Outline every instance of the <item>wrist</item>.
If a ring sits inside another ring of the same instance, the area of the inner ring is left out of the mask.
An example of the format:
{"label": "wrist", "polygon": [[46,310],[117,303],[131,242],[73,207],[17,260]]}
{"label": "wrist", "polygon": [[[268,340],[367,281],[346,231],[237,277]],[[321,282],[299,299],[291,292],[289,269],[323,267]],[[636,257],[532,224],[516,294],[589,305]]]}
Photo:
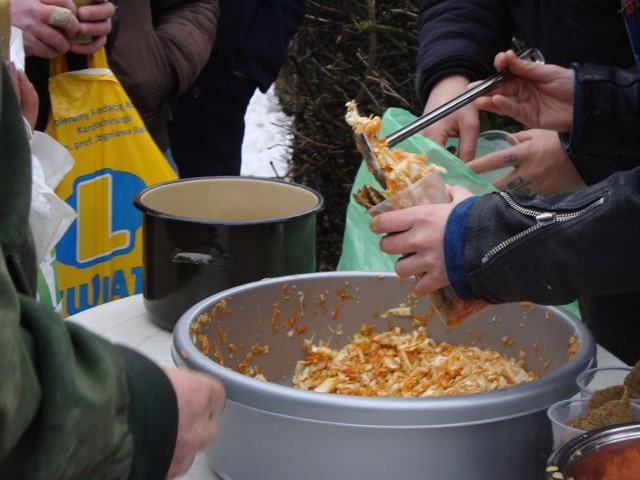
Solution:
{"label": "wrist", "polygon": [[435,84],[430,93],[425,106],[424,112],[426,113],[441,105],[466,91],[470,83],[469,77],[461,74],[453,74],[443,78]]}
{"label": "wrist", "polygon": [[445,267],[450,284],[459,297],[465,299],[475,298],[466,278],[465,261],[465,256],[466,234],[469,215],[472,207],[479,197],[474,196],[466,199],[461,202],[451,211],[445,227],[444,242]]}

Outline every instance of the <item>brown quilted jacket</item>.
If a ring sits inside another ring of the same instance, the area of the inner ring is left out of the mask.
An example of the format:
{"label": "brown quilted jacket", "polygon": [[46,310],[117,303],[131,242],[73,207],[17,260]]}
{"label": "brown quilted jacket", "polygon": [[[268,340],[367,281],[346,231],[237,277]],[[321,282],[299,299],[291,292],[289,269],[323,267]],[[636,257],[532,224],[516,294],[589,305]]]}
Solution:
{"label": "brown quilted jacket", "polygon": [[188,88],[196,78],[208,59],[216,35],[219,12],[218,0],[127,0],[118,3],[119,31],[109,55],[110,67],[118,77],[145,122],[148,129],[162,151],[169,147],[167,124],[173,99]]}

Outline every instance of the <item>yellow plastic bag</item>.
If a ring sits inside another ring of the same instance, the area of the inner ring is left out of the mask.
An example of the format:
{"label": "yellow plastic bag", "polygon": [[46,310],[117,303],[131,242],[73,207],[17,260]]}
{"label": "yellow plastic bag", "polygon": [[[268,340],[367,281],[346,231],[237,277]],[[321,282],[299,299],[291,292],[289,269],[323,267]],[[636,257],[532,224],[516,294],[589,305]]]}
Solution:
{"label": "yellow plastic bag", "polygon": [[67,72],[63,55],[52,61],[52,75],[49,81],[51,112],[47,132],[68,149],[75,161],[75,165],[56,189],[56,193],[77,211],[77,218],[56,246],[58,282],[62,300],[62,315],[67,316],[109,301],[143,292],[141,214],[133,205],[133,197],[141,189],[153,184],[176,179],[176,174],[147,131],[141,118],[118,80],[108,67],[106,52],[102,49],[88,58],[88,69]]}

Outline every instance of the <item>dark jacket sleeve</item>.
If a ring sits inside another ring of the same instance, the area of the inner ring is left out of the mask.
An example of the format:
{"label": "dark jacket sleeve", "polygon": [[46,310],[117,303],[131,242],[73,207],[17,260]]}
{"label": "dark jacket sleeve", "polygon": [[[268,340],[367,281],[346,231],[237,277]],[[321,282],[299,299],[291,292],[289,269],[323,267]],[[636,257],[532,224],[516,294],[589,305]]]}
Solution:
{"label": "dark jacket sleeve", "polygon": [[289,44],[303,22],[306,10],[307,0],[245,0],[241,2],[234,0],[220,0],[220,7],[224,16],[219,23],[215,44],[208,62],[196,82],[201,89],[209,90],[208,85],[221,79],[227,79],[232,72],[239,72],[254,80],[261,91],[266,92],[277,77],[281,68],[288,60]]}
{"label": "dark jacket sleeve", "polygon": [[171,94],[176,95],[184,92],[194,81],[208,60],[216,35],[218,19],[220,12],[218,0],[199,0],[183,1],[169,0],[152,2],[152,15],[155,31],[160,44],[177,76],[177,82]]}
{"label": "dark jacket sleeve", "polygon": [[640,165],[640,149],[638,141],[638,132],[640,132],[640,75],[636,72],[605,66],[589,64],[573,66],[576,76],[573,129],[570,134],[561,134],[561,138],[574,165],[587,184],[593,184],[618,171],[628,170]]}
{"label": "dark jacket sleeve", "polygon": [[216,33],[219,11],[218,0],[131,0],[126,2],[120,2],[118,9],[119,25],[118,33],[109,55],[109,64],[140,114],[147,128],[162,151],[169,147],[167,124],[175,96],[185,91],[197,76],[209,57]]}
{"label": "dark jacket sleeve", "polygon": [[257,81],[261,91],[266,92],[270,86],[276,79],[281,68],[288,60],[289,44],[295,34],[299,29],[305,15],[307,0],[258,0],[255,4],[247,23],[245,36],[239,44],[234,67],[253,78]]}
{"label": "dark jacket sleeve", "polygon": [[178,425],[177,400],[172,386],[169,380],[155,363],[135,351],[122,346],[116,346],[117,350],[124,361],[127,385],[130,400],[127,421],[133,435],[134,444],[132,465],[129,474],[129,480],[153,480],[165,478],[174,453]]}
{"label": "dark jacket sleeve", "polygon": [[417,76],[418,94],[424,105],[434,84],[444,76],[452,74],[464,74],[471,80],[483,79],[493,72],[493,61],[496,54],[511,47],[514,39],[520,41],[520,47],[536,47],[542,51],[548,63],[567,67],[574,62],[584,63],[589,62],[627,68],[635,64],[620,9],[620,0],[599,0],[595,1],[569,0],[540,2],[536,0],[422,0],[418,25],[420,34]]}
{"label": "dark jacket sleeve", "polygon": [[422,0],[418,21],[419,39],[419,51],[417,61],[417,89],[420,100],[424,106],[433,86],[443,77],[454,74],[463,74],[473,81],[485,78],[493,73],[493,60],[496,54],[510,47],[514,28],[513,21],[506,0]]}
{"label": "dark jacket sleeve", "polygon": [[[0,369],[0,478],[22,480],[127,478],[131,472],[134,478],[164,478],[175,444],[177,413],[175,393],[159,367],[147,368],[142,379],[133,372],[150,365],[119,352],[109,343],[79,327],[64,321],[49,308],[42,305],[35,299],[36,267],[28,221],[31,186],[30,156],[24,126],[8,75],[3,66],[0,90],[0,183],[4,199],[0,206]],[[164,444],[161,451],[171,456],[160,463],[158,471],[150,462],[158,448],[155,442],[140,441],[151,422],[156,422],[155,431]],[[154,401],[164,405],[163,416],[152,418],[159,410],[147,410],[149,401],[145,401],[143,381],[155,386]],[[139,476],[138,472],[150,472],[149,476]]]}
{"label": "dark jacket sleeve", "polygon": [[631,171],[614,174],[606,180],[575,193],[552,196],[517,197],[505,192],[486,195],[474,202],[469,215],[464,250],[467,280],[476,297],[494,303],[526,300],[543,304],[561,304],[570,302],[581,295],[613,295],[640,291],[640,276],[636,274],[640,255],[640,222],[635,221],[640,214],[640,168]]}

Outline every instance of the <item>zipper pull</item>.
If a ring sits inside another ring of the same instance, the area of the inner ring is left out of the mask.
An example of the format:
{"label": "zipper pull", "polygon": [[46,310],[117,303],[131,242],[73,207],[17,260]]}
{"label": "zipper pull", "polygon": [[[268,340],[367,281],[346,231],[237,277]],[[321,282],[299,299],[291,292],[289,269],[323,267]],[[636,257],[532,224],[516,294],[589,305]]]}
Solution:
{"label": "zipper pull", "polygon": [[537,214],[535,217],[537,224],[543,226],[548,225],[555,222],[556,220],[556,214],[552,212],[542,212],[544,213]]}

